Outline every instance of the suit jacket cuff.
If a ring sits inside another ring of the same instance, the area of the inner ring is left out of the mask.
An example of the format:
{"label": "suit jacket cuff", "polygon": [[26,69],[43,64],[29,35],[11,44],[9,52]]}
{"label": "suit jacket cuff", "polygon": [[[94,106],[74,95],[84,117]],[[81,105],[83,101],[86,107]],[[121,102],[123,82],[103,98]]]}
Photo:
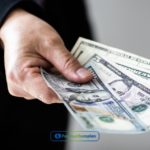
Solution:
{"label": "suit jacket cuff", "polygon": [[2,26],[2,25],[5,20],[7,16],[13,9],[18,8],[22,8],[31,13],[43,19],[45,18],[45,17],[44,13],[42,9],[39,5],[34,2],[30,0],[29,1],[27,0],[2,0],[2,1],[0,0],[0,7],[1,5],[0,12],[0,26]]}

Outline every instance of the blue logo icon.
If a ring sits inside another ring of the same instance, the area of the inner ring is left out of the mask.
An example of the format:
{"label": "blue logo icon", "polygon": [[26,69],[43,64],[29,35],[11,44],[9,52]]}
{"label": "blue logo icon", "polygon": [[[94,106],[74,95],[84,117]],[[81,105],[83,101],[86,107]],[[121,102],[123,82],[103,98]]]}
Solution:
{"label": "blue logo icon", "polygon": [[56,138],[54,139],[58,139],[56,140],[61,139],[62,135],[61,133],[55,133],[54,137]]}

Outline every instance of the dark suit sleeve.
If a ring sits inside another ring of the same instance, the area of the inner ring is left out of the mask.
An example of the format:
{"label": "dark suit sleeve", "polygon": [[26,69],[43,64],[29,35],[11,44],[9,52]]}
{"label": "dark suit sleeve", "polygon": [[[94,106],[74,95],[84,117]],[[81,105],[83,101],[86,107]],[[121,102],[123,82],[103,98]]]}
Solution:
{"label": "dark suit sleeve", "polygon": [[44,14],[40,6],[38,5],[34,2],[30,0],[0,0],[0,27],[4,21],[6,17],[9,13],[9,12],[17,7],[22,8],[37,16],[41,17],[39,18],[44,18]]}

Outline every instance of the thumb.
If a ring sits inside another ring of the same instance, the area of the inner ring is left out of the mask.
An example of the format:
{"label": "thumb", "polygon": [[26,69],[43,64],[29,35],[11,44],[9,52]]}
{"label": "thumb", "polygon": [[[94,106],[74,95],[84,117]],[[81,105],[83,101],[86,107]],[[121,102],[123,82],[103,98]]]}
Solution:
{"label": "thumb", "polygon": [[74,82],[80,83],[84,83],[92,79],[92,75],[91,72],[82,66],[81,65],[70,53],[64,46],[60,46],[62,47],[46,50],[48,51],[44,57],[55,66],[58,70],[59,71],[69,80],[73,81]]}

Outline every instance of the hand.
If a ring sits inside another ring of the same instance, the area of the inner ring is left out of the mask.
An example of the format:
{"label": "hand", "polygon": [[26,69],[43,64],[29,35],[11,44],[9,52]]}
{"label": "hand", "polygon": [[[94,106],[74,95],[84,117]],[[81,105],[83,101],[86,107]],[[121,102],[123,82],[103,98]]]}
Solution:
{"label": "hand", "polygon": [[40,74],[40,66],[49,70],[53,66],[69,80],[74,82],[83,83],[89,81],[92,77],[91,73],[80,65],[78,61],[73,58],[69,52],[65,47],[63,41],[57,32],[48,24],[44,21],[37,17],[21,9],[16,9],[9,15],[1,28],[0,33],[0,37],[3,43],[4,49],[5,66],[8,89],[11,95],[19,97],[23,97],[26,99],[38,99],[45,103],[49,104],[54,103],[60,102],[57,97],[53,90],[48,88]]}

